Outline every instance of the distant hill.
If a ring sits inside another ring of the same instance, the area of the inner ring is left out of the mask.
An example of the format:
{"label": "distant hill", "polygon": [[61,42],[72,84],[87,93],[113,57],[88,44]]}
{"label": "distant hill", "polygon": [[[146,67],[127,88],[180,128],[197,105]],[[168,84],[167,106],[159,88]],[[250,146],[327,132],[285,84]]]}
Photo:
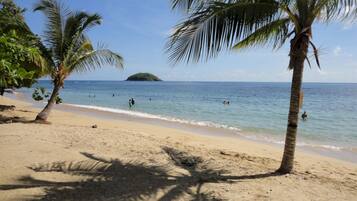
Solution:
{"label": "distant hill", "polygon": [[149,73],[136,73],[136,74],[129,76],[126,81],[162,81],[161,79],[154,75]]}

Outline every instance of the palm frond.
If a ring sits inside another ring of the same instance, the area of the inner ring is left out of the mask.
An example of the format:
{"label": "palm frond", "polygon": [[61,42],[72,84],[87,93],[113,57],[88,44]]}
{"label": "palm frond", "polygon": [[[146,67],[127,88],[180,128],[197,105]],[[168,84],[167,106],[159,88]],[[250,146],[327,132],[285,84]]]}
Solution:
{"label": "palm frond", "polygon": [[91,42],[88,38],[84,38],[83,40],[81,39],[76,40],[78,41],[73,41],[70,47],[68,48],[65,59],[62,62],[64,66],[70,66],[80,57],[86,53],[93,51],[94,49]]}
{"label": "palm frond", "polygon": [[317,48],[316,47],[313,42],[310,41],[310,45],[312,46],[313,50],[313,54],[315,58],[315,60],[317,64],[317,65],[319,68],[320,70],[321,68],[319,58],[319,52]]}
{"label": "palm frond", "polygon": [[74,71],[77,72],[81,72],[93,70],[97,68],[104,67],[105,65],[109,65],[114,66],[119,68],[123,68],[123,59],[120,55],[115,53],[110,50],[106,49],[98,49],[96,50],[95,50],[84,53],[77,58],[72,64],[67,67],[69,73]]}
{"label": "palm frond", "polygon": [[195,9],[201,7],[206,3],[214,2],[211,0],[171,0],[172,9],[178,9],[182,10],[186,12],[190,10],[191,9]]}
{"label": "palm frond", "polygon": [[233,48],[236,49],[242,49],[255,46],[264,45],[269,44],[267,45],[273,44],[274,49],[275,48],[280,48],[285,42],[289,37],[289,27],[290,19],[288,18],[283,18],[272,22],[258,29],[253,33],[244,39],[235,44]]}
{"label": "palm frond", "polygon": [[215,1],[206,5],[207,7],[199,9],[191,13],[190,17],[176,27],[176,31],[172,34],[167,45],[167,50],[170,54],[169,59],[175,63],[182,60],[191,61],[189,60],[199,61],[203,56],[207,59],[210,57],[214,57],[223,49],[229,49],[238,41],[248,36],[261,27],[279,18],[279,5],[273,0],[250,1],[234,1],[234,3],[224,3]]}
{"label": "palm frond", "polygon": [[346,20],[355,19],[357,16],[357,1],[355,0],[318,0],[316,4],[314,11],[314,15],[319,18],[320,21],[325,22],[329,22],[333,20]]}
{"label": "palm frond", "polygon": [[310,1],[306,0],[297,0],[295,4],[294,4],[296,8],[297,12],[297,13],[299,17],[300,22],[305,22],[308,17],[309,17],[309,13]]}
{"label": "palm frond", "polygon": [[91,15],[85,12],[77,12],[75,13],[70,15],[66,20],[64,31],[64,35],[68,42],[71,37],[74,36],[79,33],[84,35],[85,31],[87,31],[94,26],[99,25],[100,25],[101,21],[101,19],[100,15],[96,14]]}
{"label": "palm frond", "polygon": [[308,64],[310,69],[311,69],[311,63],[307,55],[305,58],[305,60],[306,60]]}
{"label": "palm frond", "polygon": [[70,14],[66,20],[64,31],[64,41],[63,54],[66,55],[76,52],[77,49],[81,47],[81,44],[87,40],[85,36],[85,32],[92,27],[100,24],[101,22],[101,17],[97,14],[95,14],[91,15],[85,12],[75,12],[77,13]]}
{"label": "palm frond", "polygon": [[47,18],[47,22],[45,30],[45,41],[50,48],[51,46],[52,50],[54,59],[57,63],[63,59],[64,34],[63,31],[64,21],[63,19],[71,13],[61,4],[54,0],[41,0],[34,6],[34,11],[42,11]]}
{"label": "palm frond", "polygon": [[81,25],[82,30],[88,31],[91,28],[97,25],[100,25],[102,20],[102,18],[99,14],[95,13],[96,14],[88,15],[86,19],[82,25],[82,27]]}

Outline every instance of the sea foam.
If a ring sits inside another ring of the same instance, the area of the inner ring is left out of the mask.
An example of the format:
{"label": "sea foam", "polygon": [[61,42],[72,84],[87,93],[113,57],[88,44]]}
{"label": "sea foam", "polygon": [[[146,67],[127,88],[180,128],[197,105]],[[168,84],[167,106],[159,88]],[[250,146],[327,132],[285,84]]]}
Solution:
{"label": "sea foam", "polygon": [[[151,114],[142,112],[125,110],[121,109],[113,108],[98,106],[90,105],[68,104],[63,104],[69,106],[81,108],[94,110],[114,113],[119,114],[129,115],[130,116],[150,119],[154,119],[171,122],[195,126],[198,126],[214,128],[220,128],[227,129],[233,131],[243,137],[248,139],[261,141],[262,140],[270,143],[283,145],[285,141],[279,140],[265,136],[248,135],[241,132],[240,133],[241,129],[223,124],[219,124],[207,121],[202,121],[188,120],[177,118]],[[336,151],[349,150],[349,148],[341,147],[332,145],[320,144],[315,144],[303,142],[296,143],[298,147],[307,147],[324,149]]]}
{"label": "sea foam", "polygon": [[239,128],[226,125],[222,124],[218,124],[213,122],[207,121],[203,121],[187,120],[178,118],[170,117],[159,115],[155,115],[147,113],[142,112],[125,110],[121,109],[113,108],[98,106],[89,105],[69,104],[64,104],[69,106],[82,108],[95,110],[120,114],[143,118],[154,119],[171,122],[179,123],[188,125],[199,126],[215,128],[221,128],[239,132],[240,130]]}

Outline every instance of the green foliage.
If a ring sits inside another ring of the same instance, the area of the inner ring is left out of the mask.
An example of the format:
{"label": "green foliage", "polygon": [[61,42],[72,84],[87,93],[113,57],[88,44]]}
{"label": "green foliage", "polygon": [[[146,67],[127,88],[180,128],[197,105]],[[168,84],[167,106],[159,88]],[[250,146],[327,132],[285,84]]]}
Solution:
{"label": "green foliage", "polygon": [[48,98],[50,94],[48,93],[44,87],[37,87],[34,91],[32,95],[32,98],[36,101],[40,101],[45,99],[43,98]]}
{"label": "green foliage", "polygon": [[35,74],[35,70],[30,70],[24,67],[25,63],[36,62],[39,53],[37,49],[33,47],[24,45],[20,39],[14,31],[8,34],[4,34],[0,35],[0,87],[4,88],[15,87],[30,86],[34,82]]}
{"label": "green foliage", "polygon": [[[50,97],[51,94],[43,87],[37,87],[34,91],[32,95],[33,100],[37,101],[41,101]],[[55,99],[55,103],[58,104],[62,103],[63,102],[62,98],[61,98],[57,95]]]}
{"label": "green foliage", "polygon": [[61,98],[58,96],[56,96],[55,103],[58,104],[62,103],[63,102],[62,98]]}
{"label": "green foliage", "polygon": [[25,10],[18,7],[15,4],[12,0],[0,0],[0,32],[2,33],[6,33],[12,30],[19,30],[25,33],[30,32],[30,31],[23,18],[23,14]]}
{"label": "green foliage", "polygon": [[45,69],[47,65],[46,61],[43,57],[39,47],[38,48],[39,41],[35,35],[30,30],[24,21],[22,14],[23,14],[24,10],[18,7],[10,0],[1,0],[0,3],[0,88],[25,87],[29,87],[35,82],[37,78],[41,76],[45,73]]}

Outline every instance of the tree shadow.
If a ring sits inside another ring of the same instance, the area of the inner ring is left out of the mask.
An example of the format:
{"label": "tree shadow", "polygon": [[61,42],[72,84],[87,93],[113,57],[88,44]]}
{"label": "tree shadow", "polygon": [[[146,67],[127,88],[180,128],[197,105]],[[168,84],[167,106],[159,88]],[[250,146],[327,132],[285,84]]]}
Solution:
{"label": "tree shadow", "polygon": [[82,153],[88,160],[76,162],[59,162],[44,164],[39,164],[28,168],[38,172],[60,172],[65,174],[85,176],[87,179],[81,181],[67,182],[45,181],[28,176],[17,179],[20,184],[12,185],[0,185],[0,190],[7,190],[28,188],[41,187],[45,187],[45,196],[35,197],[34,200],[114,200],[144,200],[153,195],[158,195],[160,201],[171,200],[175,200],[180,198],[185,195],[196,201],[205,200],[225,200],[214,195],[214,192],[202,192],[203,185],[209,183],[228,183],[237,182],[241,180],[262,178],[280,175],[274,172],[270,172],[262,174],[237,176],[229,175],[229,172],[225,170],[218,170],[205,166],[202,158],[172,148],[164,147],[163,150],[169,157],[175,169],[179,168],[188,173],[179,173],[169,166],[155,166],[133,161],[126,163],[116,159],[106,159],[87,153]]}
{"label": "tree shadow", "polygon": [[[46,122],[42,122],[28,119],[24,117],[21,117],[13,115],[6,115],[0,114],[0,124],[4,124],[19,123],[42,123],[46,124]],[[17,108],[13,105],[0,105],[0,112],[9,111],[7,110],[13,111]],[[18,110],[16,111],[25,112],[29,112],[31,111],[25,110]]]}
{"label": "tree shadow", "polygon": [[33,120],[28,120],[28,119],[24,117],[14,116],[10,116],[0,115],[0,124],[4,124],[17,123],[38,123]]}
{"label": "tree shadow", "polygon": [[2,112],[6,110],[14,110],[16,107],[13,105],[0,105],[0,112]]}

